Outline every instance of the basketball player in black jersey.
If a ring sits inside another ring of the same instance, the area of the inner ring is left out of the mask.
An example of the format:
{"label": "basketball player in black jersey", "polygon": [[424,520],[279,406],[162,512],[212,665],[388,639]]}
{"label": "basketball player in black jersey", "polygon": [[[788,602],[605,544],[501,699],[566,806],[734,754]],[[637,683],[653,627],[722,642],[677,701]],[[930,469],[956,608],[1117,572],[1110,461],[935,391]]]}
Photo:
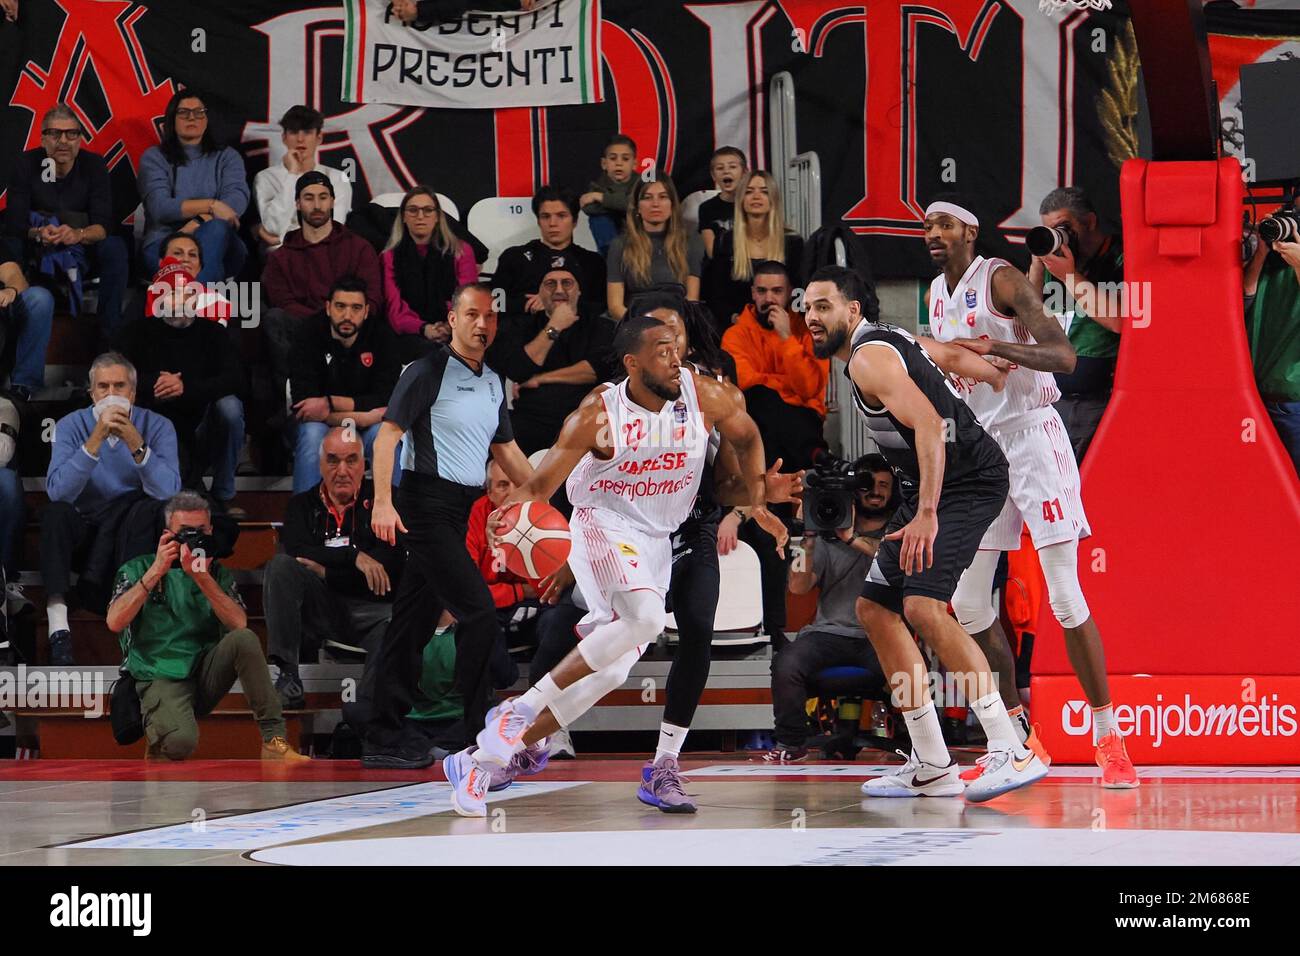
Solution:
{"label": "basketball player in black jersey", "polygon": [[986,433],[935,362],[961,375],[1003,388],[1006,372],[981,358],[972,364],[949,350],[960,347],[916,338],[900,328],[864,320],[861,308],[867,294],[860,276],[839,266],[826,266],[813,275],[806,290],[807,322],[817,356],[845,361],[855,403],[885,457],[898,473],[903,501],[875,558],[858,603],[858,616],[890,680],[896,702],[904,714],[914,748],[908,762],[896,772],[867,781],[862,792],[877,797],[952,796],[962,794],[976,803],[1034,782],[1049,772],[1033,752],[1017,742],[1011,749],[993,752],[981,777],[964,786],[943,739],[922,656],[904,622],[911,625],[957,680],[991,741],[1018,741],[984,654],[946,610],[959,578],[974,557],[984,533],[1002,509],[1008,490],[1008,464],[998,445]]}

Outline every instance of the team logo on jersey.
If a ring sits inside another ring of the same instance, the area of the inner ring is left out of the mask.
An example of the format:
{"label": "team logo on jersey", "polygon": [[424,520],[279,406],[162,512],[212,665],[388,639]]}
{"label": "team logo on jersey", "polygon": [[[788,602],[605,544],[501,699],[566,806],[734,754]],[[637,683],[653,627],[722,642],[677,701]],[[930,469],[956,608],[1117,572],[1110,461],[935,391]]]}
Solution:
{"label": "team logo on jersey", "polygon": [[373,365],[374,359],[373,353],[369,352],[365,352],[358,356],[363,367],[369,368]]}
{"label": "team logo on jersey", "polygon": [[976,312],[969,312],[966,317],[966,322],[971,328],[975,327],[976,323]]}
{"label": "team logo on jersey", "polygon": [[638,555],[638,553],[635,548],[628,544],[619,542],[618,547],[620,554],[626,557],[634,557]]}
{"label": "team logo on jersey", "polygon": [[675,423],[673,435],[675,442],[679,442],[684,441],[688,416],[687,408],[684,402],[679,401],[674,404],[674,421]]}
{"label": "team logo on jersey", "polygon": [[974,309],[977,305],[977,295],[974,290],[968,289],[965,294],[966,307],[969,309]]}

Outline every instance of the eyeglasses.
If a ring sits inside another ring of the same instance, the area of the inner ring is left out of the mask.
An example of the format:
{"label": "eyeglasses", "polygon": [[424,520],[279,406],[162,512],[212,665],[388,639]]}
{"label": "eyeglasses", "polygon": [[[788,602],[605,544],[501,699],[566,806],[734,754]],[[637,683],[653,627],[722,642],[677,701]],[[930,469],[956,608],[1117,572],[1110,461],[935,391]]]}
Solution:
{"label": "eyeglasses", "polygon": [[205,108],[181,108],[176,111],[177,118],[189,120],[204,119],[209,111]]}
{"label": "eyeglasses", "polygon": [[81,130],[77,129],[67,130],[50,128],[42,130],[43,136],[57,142],[60,141],[75,142],[81,139],[83,134]]}
{"label": "eyeglasses", "polygon": [[540,284],[542,288],[553,292],[558,288],[567,291],[571,291],[576,285],[575,280],[571,279],[556,280],[554,279],[547,279]]}
{"label": "eyeglasses", "polygon": [[407,206],[404,212],[406,214],[418,217],[432,216],[437,214],[438,208],[431,206]]}

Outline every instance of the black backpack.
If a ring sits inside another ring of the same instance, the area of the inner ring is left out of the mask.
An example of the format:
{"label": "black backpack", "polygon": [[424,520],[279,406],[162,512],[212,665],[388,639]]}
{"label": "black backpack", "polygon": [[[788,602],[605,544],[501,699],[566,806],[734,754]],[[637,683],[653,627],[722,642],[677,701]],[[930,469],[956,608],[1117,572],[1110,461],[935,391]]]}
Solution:
{"label": "black backpack", "polygon": [[863,304],[864,316],[873,322],[879,320],[879,303],[865,242],[840,220],[820,227],[805,241],[800,268],[806,282],[821,266],[839,265],[857,272],[867,286],[869,302]]}

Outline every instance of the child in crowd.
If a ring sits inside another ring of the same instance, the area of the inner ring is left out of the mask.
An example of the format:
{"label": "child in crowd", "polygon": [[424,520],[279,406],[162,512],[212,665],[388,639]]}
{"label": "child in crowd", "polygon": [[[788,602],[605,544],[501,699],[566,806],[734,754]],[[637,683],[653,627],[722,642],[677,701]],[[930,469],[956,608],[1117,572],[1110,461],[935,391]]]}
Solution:
{"label": "child in crowd", "polygon": [[710,159],[709,169],[714,185],[719,191],[719,195],[704,202],[698,207],[698,230],[704,242],[706,254],[713,258],[717,238],[732,229],[737,192],[748,171],[747,159],[743,151],[733,146],[724,146],[714,151]]}
{"label": "child in crowd", "polygon": [[593,237],[602,256],[606,254],[615,236],[622,232],[626,218],[629,194],[636,180],[637,144],[630,137],[619,134],[612,137],[605,147],[600,161],[602,176],[589,184],[588,189],[580,198],[579,205],[588,215]]}

